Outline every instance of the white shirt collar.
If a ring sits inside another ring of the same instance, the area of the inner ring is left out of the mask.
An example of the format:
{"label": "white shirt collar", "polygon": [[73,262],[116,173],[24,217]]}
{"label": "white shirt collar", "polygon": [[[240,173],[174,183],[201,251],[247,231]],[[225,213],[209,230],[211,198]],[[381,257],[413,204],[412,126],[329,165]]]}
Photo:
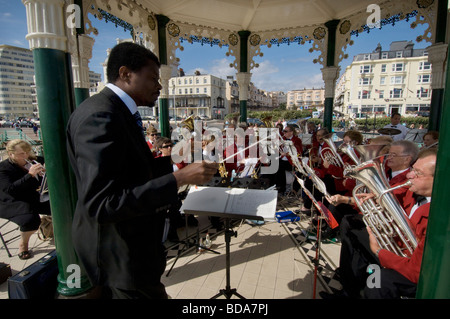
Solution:
{"label": "white shirt collar", "polygon": [[132,114],[136,113],[138,111],[136,102],[130,97],[127,93],[117,86],[111,83],[109,83],[105,85],[120,97],[119,98],[124,102],[124,103],[128,108]]}
{"label": "white shirt collar", "polygon": [[393,170],[392,174],[392,178],[393,178],[398,175],[404,172],[410,168],[407,168],[407,169],[396,171],[394,172]]}

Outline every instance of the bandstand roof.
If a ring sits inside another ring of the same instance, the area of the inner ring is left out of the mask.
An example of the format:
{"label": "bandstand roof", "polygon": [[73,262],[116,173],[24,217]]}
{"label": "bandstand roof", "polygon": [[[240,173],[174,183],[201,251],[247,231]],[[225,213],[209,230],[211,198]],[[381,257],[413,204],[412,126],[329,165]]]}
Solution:
{"label": "bandstand roof", "polygon": [[135,0],[150,11],[170,17],[171,19],[193,24],[213,27],[236,31],[243,30],[254,31],[273,30],[320,24],[335,19],[341,19],[362,11],[366,11],[368,5],[383,1],[365,0],[356,1],[352,0]]}

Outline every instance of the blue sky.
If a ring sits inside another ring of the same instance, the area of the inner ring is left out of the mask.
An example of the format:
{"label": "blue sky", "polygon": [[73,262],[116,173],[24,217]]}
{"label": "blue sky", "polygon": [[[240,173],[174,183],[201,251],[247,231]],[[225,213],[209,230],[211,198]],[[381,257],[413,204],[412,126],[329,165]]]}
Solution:
{"label": "blue sky", "polygon": [[[309,53],[310,44],[301,45],[295,44],[288,45],[284,44],[278,47],[274,45],[270,48],[263,46],[262,51],[265,55],[254,59],[261,66],[251,70],[252,80],[258,88],[270,91],[285,91],[298,89],[324,86],[321,73],[321,65],[312,63],[313,59],[318,58],[319,52]],[[228,75],[235,75],[236,71],[228,66],[232,61],[232,57],[226,57],[227,48],[211,47],[209,45],[191,44],[183,42],[184,51],[177,50],[177,55],[180,59],[180,67],[184,69],[187,74],[193,74],[195,70],[199,70],[203,74],[211,74],[224,78]],[[415,42],[416,37],[426,29],[420,25],[415,29],[411,29],[407,22],[399,22],[394,26],[385,26],[380,30],[373,28],[369,34],[365,33],[361,34],[357,37],[353,37],[354,45],[349,47],[346,52],[350,56],[340,64],[342,70],[350,64],[355,54],[372,52],[376,47],[380,42],[384,51],[388,49],[391,41],[412,40],[415,44],[415,48],[424,48],[431,44],[423,41],[419,43]],[[20,0],[0,0],[0,44],[7,44],[21,47],[29,48],[28,42],[25,38],[27,31],[25,7]],[[98,36],[90,35],[96,40],[93,50],[93,55],[89,65],[91,70],[103,74],[101,63],[106,59],[106,50],[116,44],[116,38],[130,38],[130,33],[119,27],[115,27],[112,23],[98,20],[91,16],[92,24],[100,31]]]}

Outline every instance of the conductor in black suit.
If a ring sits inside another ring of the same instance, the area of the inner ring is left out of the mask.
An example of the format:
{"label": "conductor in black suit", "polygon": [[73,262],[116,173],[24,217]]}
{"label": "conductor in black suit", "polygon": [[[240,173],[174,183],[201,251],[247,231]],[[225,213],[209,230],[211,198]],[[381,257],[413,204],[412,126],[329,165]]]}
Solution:
{"label": "conductor in black suit", "polygon": [[177,172],[173,172],[169,157],[160,161],[153,157],[144,137],[137,105],[153,107],[162,87],[159,82],[159,59],[149,50],[135,43],[120,43],[111,50],[107,65],[107,87],[81,104],[70,117],[68,125],[68,155],[76,177],[78,197],[72,228],[74,246],[78,256],[93,286],[109,287],[113,298],[141,299],[146,298],[167,298],[164,285],[159,280],[165,269],[166,261],[163,244],[167,211],[171,203],[177,203],[177,187],[187,184],[202,184],[210,180],[217,170],[218,164],[204,162],[191,164]]}

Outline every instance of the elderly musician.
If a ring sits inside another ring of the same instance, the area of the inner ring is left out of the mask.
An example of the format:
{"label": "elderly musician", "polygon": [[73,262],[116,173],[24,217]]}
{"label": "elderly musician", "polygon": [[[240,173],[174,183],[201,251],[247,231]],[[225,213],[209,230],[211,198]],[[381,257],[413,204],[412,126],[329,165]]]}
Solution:
{"label": "elderly musician", "polygon": [[413,231],[416,237],[418,244],[411,255],[406,257],[401,257],[387,250],[380,247],[371,231],[369,229],[370,243],[370,250],[377,256],[382,267],[380,275],[380,283],[379,287],[369,288],[367,285],[364,290],[364,297],[372,299],[390,299],[403,297],[414,297],[416,292],[417,284],[419,277],[425,242],[426,232],[431,200],[437,154],[437,149],[429,149],[420,152],[417,160],[412,169],[407,175],[408,180],[412,183],[408,193],[408,200],[404,205],[407,214]]}

